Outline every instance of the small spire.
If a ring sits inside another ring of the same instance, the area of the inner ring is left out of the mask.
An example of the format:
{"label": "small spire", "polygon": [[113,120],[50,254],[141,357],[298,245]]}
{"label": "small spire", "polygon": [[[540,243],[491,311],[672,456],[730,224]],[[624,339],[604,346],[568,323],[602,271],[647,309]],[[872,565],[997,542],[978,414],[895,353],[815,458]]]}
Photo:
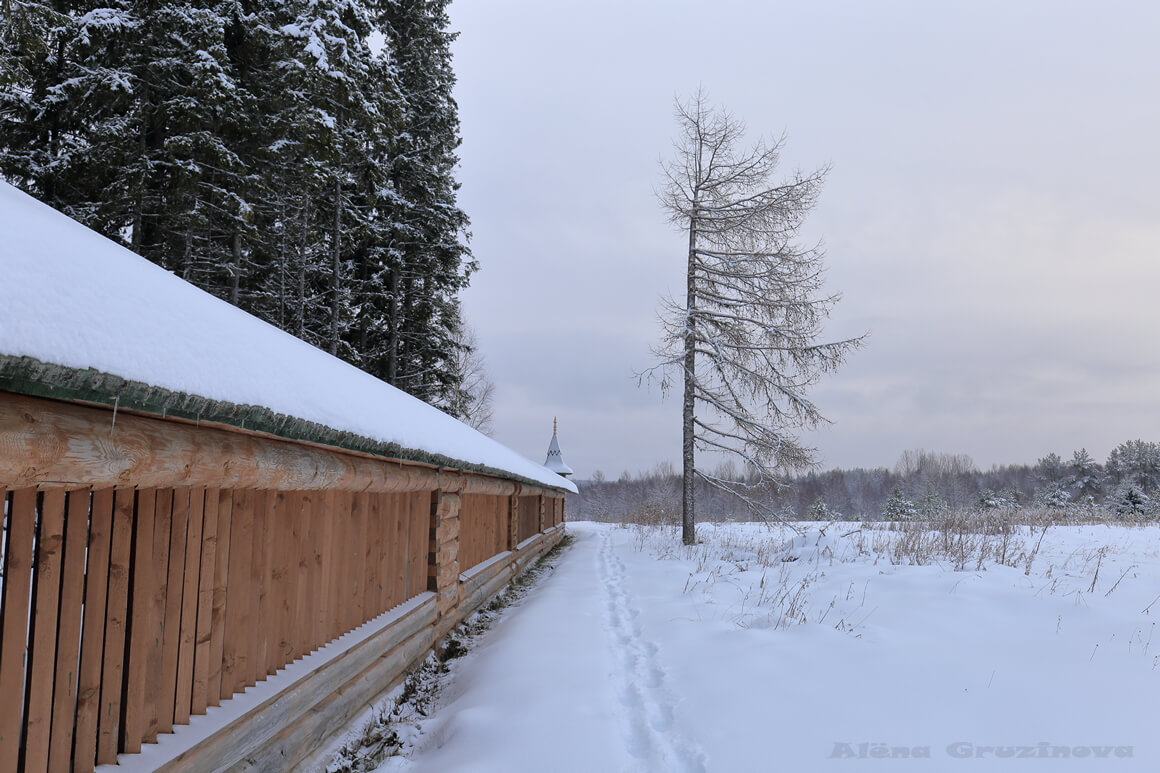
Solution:
{"label": "small spire", "polygon": [[550,442],[547,456],[544,466],[562,477],[566,477],[573,474],[573,470],[564,462],[557,437],[558,425],[558,420],[554,417],[553,424],[553,434]]}

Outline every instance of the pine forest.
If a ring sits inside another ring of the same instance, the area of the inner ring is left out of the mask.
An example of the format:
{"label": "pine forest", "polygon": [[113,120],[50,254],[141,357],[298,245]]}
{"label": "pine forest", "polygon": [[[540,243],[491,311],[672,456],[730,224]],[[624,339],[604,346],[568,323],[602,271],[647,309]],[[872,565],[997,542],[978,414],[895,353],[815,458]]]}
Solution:
{"label": "pine forest", "polygon": [[456,157],[459,133],[445,0],[287,0],[283,2],[123,0],[113,2],[6,0],[0,68],[0,177],[192,283],[432,404],[459,415],[472,396],[464,393],[463,334],[458,296],[476,266],[467,245],[468,218],[457,204]]}

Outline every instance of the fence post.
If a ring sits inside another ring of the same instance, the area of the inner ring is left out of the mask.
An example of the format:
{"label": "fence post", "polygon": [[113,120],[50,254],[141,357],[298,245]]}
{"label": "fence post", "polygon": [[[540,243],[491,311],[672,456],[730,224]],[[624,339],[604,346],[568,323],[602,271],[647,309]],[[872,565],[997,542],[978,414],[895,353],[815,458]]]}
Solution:
{"label": "fence post", "polygon": [[454,612],[459,602],[459,547],[461,496],[457,493],[438,490],[432,494],[431,519],[431,547],[429,553],[429,589],[437,593],[437,612],[439,619],[436,636],[441,637],[453,627]]}
{"label": "fence post", "polygon": [[517,486],[516,494],[508,498],[510,501],[507,542],[507,550],[514,550],[519,543],[520,503],[519,490]]}

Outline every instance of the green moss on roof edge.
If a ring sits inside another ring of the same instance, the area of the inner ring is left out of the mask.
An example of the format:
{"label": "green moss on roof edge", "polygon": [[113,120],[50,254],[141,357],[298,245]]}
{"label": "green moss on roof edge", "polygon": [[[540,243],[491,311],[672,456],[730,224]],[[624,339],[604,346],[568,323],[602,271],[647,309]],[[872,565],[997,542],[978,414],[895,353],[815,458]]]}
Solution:
{"label": "green moss on roof edge", "polygon": [[494,476],[535,486],[561,490],[565,489],[507,471],[371,439],[349,432],[337,430],[318,423],[275,412],[265,407],[221,401],[153,386],[89,368],[81,369],[47,363],[32,357],[0,355],[0,390],[31,396],[70,401],[82,401],[167,417],[213,422],[265,433],[291,440],[310,442],[384,457]]}

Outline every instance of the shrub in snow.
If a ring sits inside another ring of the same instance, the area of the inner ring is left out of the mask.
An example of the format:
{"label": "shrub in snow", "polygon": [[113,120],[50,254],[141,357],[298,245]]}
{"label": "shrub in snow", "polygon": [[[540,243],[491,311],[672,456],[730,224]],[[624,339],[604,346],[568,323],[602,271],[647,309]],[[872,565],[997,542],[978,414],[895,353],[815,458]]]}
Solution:
{"label": "shrub in snow", "polygon": [[807,510],[806,519],[820,521],[841,520],[842,516],[840,512],[829,507],[821,497],[818,497],[810,506]]}
{"label": "shrub in snow", "polygon": [[1070,507],[1072,503],[1070,493],[1058,483],[1053,482],[1047,484],[1040,489],[1036,497],[1036,504],[1041,507],[1058,510],[1066,509]]}
{"label": "shrub in snow", "polygon": [[1019,508],[1018,499],[1018,492],[1014,490],[1001,493],[997,493],[990,489],[984,489],[980,493],[976,502],[976,509],[980,511],[993,510],[1010,510]]}
{"label": "shrub in snow", "polygon": [[1116,493],[1111,507],[1119,518],[1143,517],[1153,515],[1157,509],[1147,495],[1135,483],[1126,483],[1121,486]]}
{"label": "shrub in snow", "polygon": [[935,518],[947,510],[947,506],[939,493],[932,484],[928,482],[922,495],[917,504],[917,512],[924,519],[930,520]]}
{"label": "shrub in snow", "polygon": [[882,514],[884,519],[894,521],[908,520],[918,515],[918,510],[913,502],[904,496],[899,486],[895,485],[887,499]]}

